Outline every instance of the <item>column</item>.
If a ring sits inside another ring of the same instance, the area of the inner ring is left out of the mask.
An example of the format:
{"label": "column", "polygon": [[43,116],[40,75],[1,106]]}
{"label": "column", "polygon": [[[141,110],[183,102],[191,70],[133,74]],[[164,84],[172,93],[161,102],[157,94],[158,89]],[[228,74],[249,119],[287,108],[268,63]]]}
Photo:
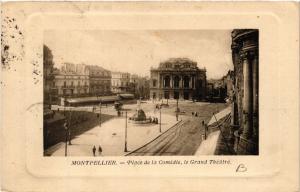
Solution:
{"label": "column", "polygon": [[173,75],[170,75],[170,88],[173,88]]}
{"label": "column", "polygon": [[196,78],[197,77],[193,76],[193,89],[197,88],[196,87]]}
{"label": "column", "polygon": [[180,80],[179,85],[180,89],[179,90],[179,99],[182,99],[183,97],[183,76],[180,76]]}
{"label": "column", "polygon": [[237,82],[237,67],[240,55],[239,54],[239,45],[237,43],[233,43],[232,48],[232,58],[235,71],[235,75],[233,83],[232,103],[231,120],[231,125],[234,126],[238,125],[238,105],[237,106],[238,101],[237,94],[238,96],[237,84],[238,80]]}
{"label": "column", "polygon": [[242,136],[244,139],[248,139],[252,136],[253,132],[252,115],[253,92],[252,85],[252,74],[251,76],[252,69],[251,62],[249,58],[249,53],[247,53],[244,55],[243,62],[243,66],[244,86],[244,91],[243,110],[243,117],[244,115],[243,121],[244,119],[243,126],[243,132]]}
{"label": "column", "polygon": [[182,77],[181,76],[177,76],[179,77],[179,88],[182,88],[182,85],[181,87],[182,83]]}
{"label": "column", "polygon": [[258,139],[258,92],[258,79],[259,75],[258,68],[258,57],[257,52],[252,62],[253,86],[253,139],[257,141]]}

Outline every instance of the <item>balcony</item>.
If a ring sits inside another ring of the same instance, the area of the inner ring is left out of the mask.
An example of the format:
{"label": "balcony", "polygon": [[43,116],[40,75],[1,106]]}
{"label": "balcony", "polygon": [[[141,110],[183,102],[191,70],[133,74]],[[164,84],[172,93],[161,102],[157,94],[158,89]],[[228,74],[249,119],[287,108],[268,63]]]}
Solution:
{"label": "balcony", "polygon": [[75,87],[80,88],[88,88],[90,86],[88,85],[78,85]]}
{"label": "balcony", "polygon": [[62,89],[74,89],[76,87],[73,85],[69,85],[65,86],[62,86]]}

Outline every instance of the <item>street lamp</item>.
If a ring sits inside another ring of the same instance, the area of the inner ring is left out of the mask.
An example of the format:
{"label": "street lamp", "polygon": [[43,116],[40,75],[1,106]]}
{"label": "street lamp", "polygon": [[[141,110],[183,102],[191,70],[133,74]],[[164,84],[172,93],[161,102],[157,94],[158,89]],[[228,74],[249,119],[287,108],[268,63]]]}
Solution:
{"label": "street lamp", "polygon": [[176,120],[178,121],[179,112],[178,103],[178,99],[177,97],[177,101],[176,112]]}
{"label": "street lamp", "polygon": [[127,110],[125,113],[125,145],[124,152],[128,152],[127,147]]}
{"label": "street lamp", "polygon": [[100,124],[99,122],[101,128],[101,108],[102,104],[100,99],[99,108],[99,116]]}
{"label": "street lamp", "polygon": [[66,108],[66,96],[62,97],[65,99],[63,99],[64,109],[64,117],[66,117],[66,112],[65,114]]}
{"label": "street lamp", "polygon": [[70,108],[69,115],[69,121],[68,126],[69,124],[68,129],[69,143],[69,145],[72,145],[71,140],[71,120],[72,112]]}
{"label": "street lamp", "polygon": [[161,104],[159,108],[160,110],[160,119],[159,128],[160,134],[162,132],[161,127],[161,110],[162,106]]}
{"label": "street lamp", "polygon": [[208,129],[207,123],[206,125],[203,119],[202,123],[202,127],[204,127],[204,137],[206,141],[207,135],[207,130],[208,132],[207,128]]}

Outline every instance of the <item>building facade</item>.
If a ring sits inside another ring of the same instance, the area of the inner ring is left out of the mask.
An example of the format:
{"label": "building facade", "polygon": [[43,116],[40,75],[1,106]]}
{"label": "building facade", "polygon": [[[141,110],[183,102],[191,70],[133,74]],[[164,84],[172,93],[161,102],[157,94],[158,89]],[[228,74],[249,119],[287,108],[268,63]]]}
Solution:
{"label": "building facade", "polygon": [[221,98],[218,100],[224,102],[227,100],[232,98],[233,96],[233,80],[234,72],[230,70],[229,70],[226,75],[219,79],[211,79],[207,80],[207,99],[210,100],[212,99],[210,98],[216,97]]}
{"label": "building facade", "polygon": [[55,89],[57,94],[57,97],[72,97],[85,96],[89,95],[89,83],[88,68],[84,65],[80,66],[84,70],[80,71],[76,71],[76,67],[75,64],[73,69],[71,70],[64,67],[67,65],[63,65],[61,69],[54,72],[54,76],[55,76],[53,84],[53,89]]}
{"label": "building facade", "polygon": [[88,65],[89,71],[90,90],[90,95],[96,96],[100,96],[107,95],[111,94],[111,80],[112,76],[110,71],[103,68],[99,66],[90,65],[89,67]]}
{"label": "building facade", "polygon": [[234,66],[233,84],[232,113],[232,129],[231,131],[233,135],[235,147],[237,154],[258,154],[259,127],[258,120],[259,116],[258,105],[258,85],[259,75],[258,77],[259,62],[258,58],[259,54],[259,32],[255,29],[249,29],[245,30],[232,30],[232,58]]}
{"label": "building facade", "polygon": [[150,92],[149,81],[149,77],[143,77],[133,74],[131,74],[130,77],[130,93],[134,94],[135,96],[135,98],[149,99]]}
{"label": "building facade", "polygon": [[125,93],[130,92],[132,91],[132,87],[130,85],[130,75],[129,73],[119,72],[112,72],[111,75],[111,91],[114,93]]}
{"label": "building facade", "polygon": [[200,69],[197,67],[197,63],[187,58],[172,58],[168,60],[160,63],[158,68],[151,68],[150,73],[151,73],[150,82],[150,95],[151,99],[155,100],[160,99],[183,99],[188,100],[201,99],[205,99],[206,91],[206,69]]}

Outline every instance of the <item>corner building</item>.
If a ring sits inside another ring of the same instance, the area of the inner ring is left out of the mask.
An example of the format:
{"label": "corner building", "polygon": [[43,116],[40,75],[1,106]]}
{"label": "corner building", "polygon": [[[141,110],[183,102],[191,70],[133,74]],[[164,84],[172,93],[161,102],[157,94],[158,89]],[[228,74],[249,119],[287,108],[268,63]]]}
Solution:
{"label": "corner building", "polygon": [[206,69],[200,69],[197,67],[197,63],[187,58],[172,58],[160,63],[158,68],[151,68],[150,73],[151,73],[150,86],[150,97],[152,100],[169,99],[199,100],[205,99],[206,93]]}
{"label": "corner building", "polygon": [[232,57],[234,68],[232,108],[232,122],[231,120],[232,128],[231,132],[235,140],[235,149],[237,154],[254,155],[258,155],[259,127],[259,108],[258,104],[259,100],[259,58],[259,33],[257,29],[248,29],[246,30],[232,30]]}

